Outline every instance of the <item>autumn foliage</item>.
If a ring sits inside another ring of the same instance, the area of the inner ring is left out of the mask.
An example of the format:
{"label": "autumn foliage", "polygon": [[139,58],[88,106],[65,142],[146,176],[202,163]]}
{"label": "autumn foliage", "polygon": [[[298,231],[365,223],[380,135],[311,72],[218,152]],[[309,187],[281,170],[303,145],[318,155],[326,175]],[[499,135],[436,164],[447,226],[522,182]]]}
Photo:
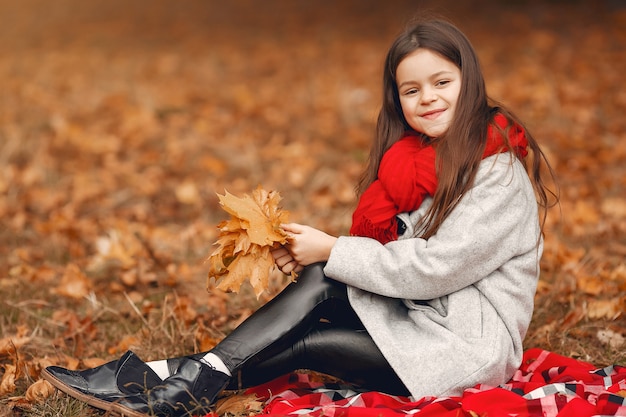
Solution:
{"label": "autumn foliage", "polygon": [[[549,211],[535,313],[524,344],[598,364],[626,363],[626,93],[626,12],[619,1],[457,0],[332,1],[112,0],[0,0],[0,227],[0,416],[97,417],[95,410],[55,393],[38,378],[44,366],[57,365],[75,369],[97,366],[131,349],[146,361],[208,350],[293,279],[275,270],[269,272],[269,248],[284,241],[278,225],[288,210],[290,221],[307,224],[334,235],[348,234],[355,201],[354,187],[364,167],[380,104],[382,64],[388,45],[410,17],[424,10],[443,13],[461,27],[477,49],[490,97],[511,107],[541,144],[557,173],[561,204]],[[249,415],[259,410],[259,403],[233,399],[218,410],[223,414]],[[259,276],[229,271],[254,259]],[[269,204],[250,204],[260,192]]]}
{"label": "autumn foliage", "polygon": [[208,277],[219,281],[217,288],[221,290],[239,292],[242,283],[246,281],[250,282],[257,297],[268,288],[269,275],[275,266],[270,250],[288,242],[287,236],[280,226],[288,220],[288,212],[281,209],[279,205],[281,198],[277,191],[267,191],[259,187],[250,194],[239,198],[227,192],[223,195],[218,195],[222,207],[232,217],[218,225],[220,231],[216,245],[218,246],[208,258],[209,268]]}

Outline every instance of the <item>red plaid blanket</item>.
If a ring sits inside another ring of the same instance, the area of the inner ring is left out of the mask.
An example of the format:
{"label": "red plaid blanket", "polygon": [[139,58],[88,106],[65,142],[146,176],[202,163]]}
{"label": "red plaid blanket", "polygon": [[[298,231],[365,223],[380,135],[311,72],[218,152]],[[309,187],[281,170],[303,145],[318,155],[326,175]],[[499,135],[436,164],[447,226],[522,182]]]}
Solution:
{"label": "red plaid blanket", "polygon": [[263,413],[272,416],[295,416],[390,417],[412,415],[423,417],[435,416],[442,417],[474,417],[478,416],[501,417],[553,417],[626,416],[626,367],[615,365],[600,369],[589,363],[565,357],[539,349],[531,349],[525,352],[522,365],[510,381],[503,385],[496,387],[482,385],[466,390],[462,396],[441,398],[429,397],[417,399],[387,395],[379,392],[364,392],[350,386],[324,384],[313,381],[308,374],[293,373],[247,391],[255,394],[265,402]]}

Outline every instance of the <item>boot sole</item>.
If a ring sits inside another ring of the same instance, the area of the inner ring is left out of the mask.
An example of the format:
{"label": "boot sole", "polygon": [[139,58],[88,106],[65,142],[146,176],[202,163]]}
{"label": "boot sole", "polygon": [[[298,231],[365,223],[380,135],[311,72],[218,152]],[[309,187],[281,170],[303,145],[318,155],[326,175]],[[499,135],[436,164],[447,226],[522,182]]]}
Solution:
{"label": "boot sole", "polygon": [[59,390],[70,396],[86,403],[96,408],[113,413],[122,417],[149,417],[149,415],[136,411],[132,410],[121,404],[100,399],[94,396],[86,394],[71,387],[65,384],[45,369],[41,370],[41,377]]}

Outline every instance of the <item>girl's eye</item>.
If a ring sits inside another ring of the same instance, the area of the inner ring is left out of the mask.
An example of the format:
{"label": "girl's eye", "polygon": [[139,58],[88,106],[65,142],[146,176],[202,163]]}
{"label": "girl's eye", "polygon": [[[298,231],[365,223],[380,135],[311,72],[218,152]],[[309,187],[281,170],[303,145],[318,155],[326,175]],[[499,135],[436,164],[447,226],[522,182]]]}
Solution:
{"label": "girl's eye", "polygon": [[403,94],[407,95],[416,94],[419,90],[415,88],[413,88],[408,90]]}
{"label": "girl's eye", "polygon": [[436,83],[437,86],[444,86],[450,82],[449,80],[441,80]]}

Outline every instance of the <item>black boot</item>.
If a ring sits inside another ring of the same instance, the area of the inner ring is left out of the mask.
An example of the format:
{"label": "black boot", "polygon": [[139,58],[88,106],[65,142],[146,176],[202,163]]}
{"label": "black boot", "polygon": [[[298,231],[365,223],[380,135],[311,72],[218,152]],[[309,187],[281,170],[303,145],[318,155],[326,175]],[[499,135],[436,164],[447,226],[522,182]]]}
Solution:
{"label": "black boot", "polygon": [[82,400],[95,407],[105,410],[113,410],[113,404],[130,396],[141,396],[148,390],[162,383],[157,374],[131,351],[127,351],[119,360],[112,361],[98,367],[81,371],[75,371],[56,366],[47,367],[42,371],[41,376],[55,387],[73,397]]}
{"label": "black boot", "polygon": [[[165,379],[162,383],[140,396],[130,395],[119,401],[118,405],[134,411],[161,417],[178,417],[207,414],[211,411],[209,407],[214,403],[217,396],[228,384],[230,377],[226,374],[216,370],[209,365],[191,358],[183,358],[176,374]],[[118,407],[117,411],[122,411],[122,407]]]}

